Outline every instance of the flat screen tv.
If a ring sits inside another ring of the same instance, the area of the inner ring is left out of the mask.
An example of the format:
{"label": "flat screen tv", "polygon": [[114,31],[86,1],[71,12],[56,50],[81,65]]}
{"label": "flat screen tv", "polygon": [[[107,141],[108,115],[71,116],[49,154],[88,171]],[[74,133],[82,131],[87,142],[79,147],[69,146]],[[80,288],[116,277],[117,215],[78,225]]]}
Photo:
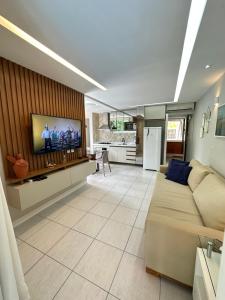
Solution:
{"label": "flat screen tv", "polygon": [[215,135],[218,137],[225,137],[225,104],[219,107],[218,108],[217,122],[216,126],[216,130]]}
{"label": "flat screen tv", "polygon": [[81,121],[77,120],[50,116],[45,115],[31,114],[32,122],[33,144],[33,150],[35,154],[42,154],[52,152],[67,150],[81,147]]}

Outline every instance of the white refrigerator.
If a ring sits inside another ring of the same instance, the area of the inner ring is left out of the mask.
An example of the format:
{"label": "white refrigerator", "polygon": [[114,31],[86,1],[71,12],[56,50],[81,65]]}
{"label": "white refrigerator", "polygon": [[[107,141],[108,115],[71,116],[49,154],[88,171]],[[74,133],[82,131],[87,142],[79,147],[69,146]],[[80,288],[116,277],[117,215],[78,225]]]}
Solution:
{"label": "white refrigerator", "polygon": [[143,168],[146,169],[159,171],[161,159],[161,145],[162,131],[162,127],[145,127],[144,130],[144,135],[143,156]]}

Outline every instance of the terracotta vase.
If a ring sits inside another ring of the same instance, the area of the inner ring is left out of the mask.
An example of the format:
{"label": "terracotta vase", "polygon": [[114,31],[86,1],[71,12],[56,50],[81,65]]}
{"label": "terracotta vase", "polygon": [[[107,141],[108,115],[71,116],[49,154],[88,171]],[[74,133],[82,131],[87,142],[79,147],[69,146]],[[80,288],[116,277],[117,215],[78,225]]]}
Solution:
{"label": "terracotta vase", "polygon": [[13,169],[15,174],[17,178],[25,178],[28,174],[29,165],[28,162],[23,159],[21,154],[17,154],[15,157],[9,156],[7,156],[7,159],[11,162],[13,163]]}

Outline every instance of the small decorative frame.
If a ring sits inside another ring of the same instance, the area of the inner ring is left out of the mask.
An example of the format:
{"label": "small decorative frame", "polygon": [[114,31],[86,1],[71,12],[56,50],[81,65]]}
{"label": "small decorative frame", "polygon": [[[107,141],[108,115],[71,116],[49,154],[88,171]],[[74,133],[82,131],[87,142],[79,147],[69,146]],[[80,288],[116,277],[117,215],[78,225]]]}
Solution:
{"label": "small decorative frame", "polygon": [[200,130],[200,138],[203,138],[204,137],[205,127],[206,119],[206,115],[207,114],[203,113],[202,118],[202,124]]}
{"label": "small decorative frame", "polygon": [[209,131],[209,126],[211,119],[211,112],[210,107],[208,107],[207,112],[205,114],[205,122],[204,129],[204,133],[208,133]]}

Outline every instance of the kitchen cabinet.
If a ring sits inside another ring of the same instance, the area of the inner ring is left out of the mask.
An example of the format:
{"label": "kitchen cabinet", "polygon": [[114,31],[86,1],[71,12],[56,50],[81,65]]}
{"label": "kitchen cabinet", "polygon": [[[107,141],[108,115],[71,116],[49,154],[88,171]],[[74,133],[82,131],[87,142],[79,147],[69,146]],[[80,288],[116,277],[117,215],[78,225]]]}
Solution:
{"label": "kitchen cabinet", "polygon": [[109,149],[109,160],[112,162],[117,162],[124,163],[135,164],[136,162],[136,149],[135,147],[117,146],[110,146]]}
{"label": "kitchen cabinet", "polygon": [[134,147],[130,148],[126,148],[126,163],[135,164],[136,164],[136,148],[132,148]]}
{"label": "kitchen cabinet", "polygon": [[125,163],[126,161],[126,148],[124,147],[118,147],[118,151],[117,149],[118,153],[118,162]]}
{"label": "kitchen cabinet", "polygon": [[118,160],[118,154],[117,147],[109,147],[109,161],[113,162],[117,162]]}

